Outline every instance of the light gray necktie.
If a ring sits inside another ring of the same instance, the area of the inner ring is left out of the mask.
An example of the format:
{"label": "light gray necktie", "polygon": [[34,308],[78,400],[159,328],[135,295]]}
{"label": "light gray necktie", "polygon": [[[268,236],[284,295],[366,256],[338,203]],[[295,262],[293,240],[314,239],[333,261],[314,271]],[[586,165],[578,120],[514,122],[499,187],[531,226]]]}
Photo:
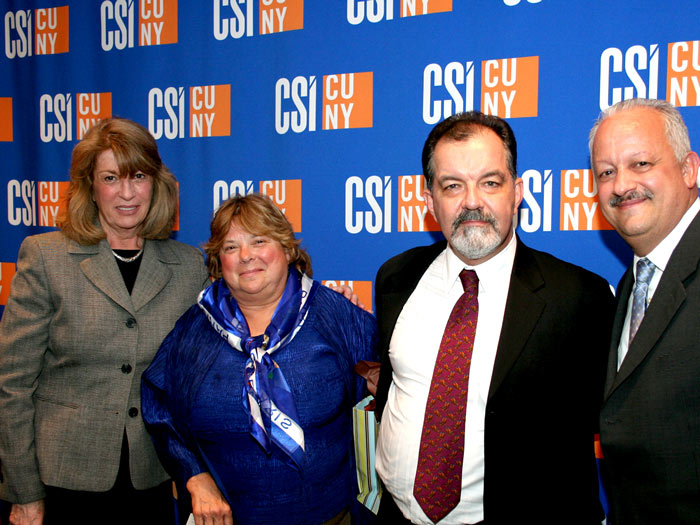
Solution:
{"label": "light gray necktie", "polygon": [[655,265],[647,258],[642,258],[638,260],[636,267],[636,279],[633,294],[633,302],[630,321],[629,338],[630,345],[640,325],[646,310],[648,287],[655,269]]}

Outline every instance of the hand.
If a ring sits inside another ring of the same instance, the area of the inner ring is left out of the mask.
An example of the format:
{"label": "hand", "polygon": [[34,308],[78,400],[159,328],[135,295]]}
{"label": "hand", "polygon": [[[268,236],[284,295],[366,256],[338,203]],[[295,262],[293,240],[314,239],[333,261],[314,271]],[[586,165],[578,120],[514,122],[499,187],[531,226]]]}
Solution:
{"label": "hand", "polygon": [[24,504],[13,504],[11,510],[9,517],[9,521],[10,525],[42,525],[44,517],[44,499]]}
{"label": "hand", "polygon": [[359,301],[359,297],[355,294],[350,286],[346,285],[341,285],[339,286],[329,286],[330,289],[336,292],[341,294],[353,304],[357,306],[370,313],[372,313],[372,310]]}
{"label": "hand", "polygon": [[221,493],[211,475],[207,472],[203,472],[192,477],[186,482],[186,487],[191,496],[192,504],[192,510],[195,520],[195,525],[233,525],[233,516],[229,505]]}

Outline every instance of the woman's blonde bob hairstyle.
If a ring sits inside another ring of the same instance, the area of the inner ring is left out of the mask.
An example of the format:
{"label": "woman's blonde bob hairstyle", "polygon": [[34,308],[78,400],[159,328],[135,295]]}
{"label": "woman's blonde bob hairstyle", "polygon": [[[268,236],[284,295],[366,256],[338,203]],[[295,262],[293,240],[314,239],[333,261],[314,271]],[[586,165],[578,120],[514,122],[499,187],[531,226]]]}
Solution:
{"label": "woman's blonde bob hairstyle", "polygon": [[295,238],[292,226],[279,208],[267,197],[257,194],[249,194],[244,196],[238,195],[227,200],[217,210],[210,226],[211,233],[209,241],[202,247],[207,255],[207,265],[210,276],[215,279],[222,278],[220,259],[220,253],[227,235],[233,223],[251,234],[268,237],[280,243],[289,257],[290,264],[294,264],[298,270],[312,277],[312,268],[310,256],[300,245],[301,241]]}
{"label": "woman's blonde bob hairstyle", "polygon": [[93,198],[94,171],[97,157],[106,150],[112,150],[121,177],[140,172],[152,177],[152,192],[149,210],[137,233],[143,239],[166,239],[171,235],[177,212],[178,192],[176,179],[161,161],[155,140],[148,130],[136,122],[122,118],[108,118],[98,122],[89,129],[82,140],[73,148],[70,172],[70,182],[65,210],[57,223],[66,236],[81,244],[94,245],[106,237],[98,219],[98,209]]}

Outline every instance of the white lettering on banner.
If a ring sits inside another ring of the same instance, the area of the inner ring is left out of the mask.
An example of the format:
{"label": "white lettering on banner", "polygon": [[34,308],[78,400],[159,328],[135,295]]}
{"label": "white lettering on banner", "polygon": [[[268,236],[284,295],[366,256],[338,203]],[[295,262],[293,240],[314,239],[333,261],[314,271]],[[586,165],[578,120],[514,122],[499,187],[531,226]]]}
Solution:
{"label": "white lettering on banner", "polygon": [[[624,52],[617,48],[612,47],[604,50],[601,55],[600,64],[600,89],[599,104],[601,111],[621,101],[637,97],[656,99],[658,92],[659,46],[653,43],[648,49],[640,45],[633,45]],[[623,87],[611,87],[612,80],[611,73],[622,73],[624,65],[624,74],[623,79],[620,83]],[[646,78],[641,78],[643,72]]]}
{"label": "white lettering on banner", "polygon": [[[291,82],[286,78],[279,78],[275,85],[275,129],[278,134],[286,134],[290,129],[296,133],[316,130],[316,76],[307,77],[299,76],[293,78]],[[292,111],[283,111],[283,102],[291,100],[296,109]]]}
{"label": "white lettering on banner", "polygon": [[[104,0],[101,5],[100,9],[101,27],[101,46],[104,51],[110,51],[114,48],[121,50],[134,47],[134,0],[117,0],[113,1],[109,0]],[[116,29],[109,29],[108,24],[112,26],[116,23]]]}
{"label": "white lettering on banner", "polygon": [[[400,210],[398,231],[408,232],[419,231],[426,231],[425,226],[425,220],[428,213],[428,208],[422,192],[423,185],[422,183],[423,175],[415,175],[413,176],[405,176],[399,177],[399,196],[400,202],[399,206]],[[421,204],[405,205],[415,201],[421,202]],[[417,220],[417,227],[414,227],[413,220],[414,216]]]}
{"label": "white lettering on banner", "polygon": [[525,171],[522,175],[524,193],[523,194],[523,199],[527,207],[521,207],[516,215],[516,226],[519,224],[523,232],[530,233],[538,231],[551,231],[552,227],[552,195],[553,179],[551,170],[544,170],[544,175],[535,169],[530,169]]}
{"label": "white lettering on banner", "polygon": [[[375,234],[381,232],[391,232],[391,194],[392,188],[391,177],[385,176],[383,180],[380,176],[372,175],[364,181],[359,177],[353,175],[346,180],[345,189],[345,225],[347,233],[356,234],[364,229],[369,233]],[[357,200],[364,200],[371,210],[356,211],[354,206]]]}
{"label": "white lettering on banner", "polygon": [[141,45],[157,45],[161,44],[161,39],[164,22],[151,21],[151,19],[162,19],[164,14],[164,9],[163,0],[140,0],[140,39]]}
{"label": "white lettering on banner", "polygon": [[688,98],[690,91],[689,87],[692,87],[692,99],[696,102],[690,105],[700,105],[700,41],[696,40],[691,42],[676,42],[670,45],[669,69],[676,74],[685,74],[681,77],[673,75],[669,75],[669,81],[667,98],[670,103],[676,106],[683,107],[689,105]]}
{"label": "white lettering on banner", "polygon": [[[254,0],[214,0],[213,9],[213,33],[216,40],[224,40],[229,37],[236,39],[246,36],[253,36],[253,25],[254,19],[253,12]],[[228,8],[230,13],[223,13],[221,8]],[[245,11],[240,7],[244,5]]]}
{"label": "white lettering on banner", "polygon": [[[433,125],[454,114],[464,111],[470,111],[474,109],[474,70],[473,61],[463,63],[459,62],[449,62],[444,69],[438,64],[434,63],[427,65],[423,73],[423,119],[426,124]],[[450,97],[442,100],[433,90],[439,87],[444,87]],[[463,92],[457,87],[463,85]]]}
{"label": "white lettering on banner", "polygon": [[[21,10],[16,12],[8,11],[5,15],[4,19],[5,41],[5,54],[8,59],[21,58],[32,56],[33,52],[32,46],[33,40],[32,36],[33,32],[32,27],[32,10]],[[13,39],[13,33],[17,36]]]}
{"label": "white lettering on banner", "polygon": [[355,25],[362,23],[366,19],[373,24],[384,20],[391,20],[394,18],[393,9],[394,0],[347,0],[347,19],[350,24]]}
{"label": "white lettering on banner", "polygon": [[213,211],[217,210],[221,204],[230,198],[237,195],[247,195],[255,192],[253,181],[234,180],[230,182],[219,180],[213,184]]}
{"label": "white lettering on banner", "polygon": [[[505,5],[510,7],[518,5],[521,1],[522,0],[503,0],[505,4]],[[539,3],[543,0],[527,0],[527,2],[533,4]]]}
{"label": "white lettering on banner", "polygon": [[[73,103],[72,94],[57,94],[53,96],[46,94],[42,95],[39,102],[40,110],[40,137],[43,142],[47,143],[52,141],[59,142],[71,141],[73,138]],[[55,122],[49,123],[47,118],[52,114],[55,118]]]}
{"label": "white lettering on banner", "polygon": [[[25,180],[21,181],[13,179],[8,182],[7,189],[7,199],[8,221],[10,225],[17,226],[21,224],[25,226],[36,226],[36,186],[34,181]],[[21,198],[21,203],[16,202]]]}
{"label": "white lettering on banner", "polygon": [[[492,88],[502,84],[505,86],[511,86],[515,85],[517,78],[517,59],[511,57],[510,59],[492,60],[485,61],[484,69],[484,83],[487,87]],[[484,94],[484,105],[483,112],[490,115],[499,115],[499,94],[502,99],[505,109],[503,113],[504,118],[510,118],[511,114],[511,109],[517,90],[511,90],[507,91],[488,92]]]}
{"label": "white lettering on banner", "polygon": [[[329,75],[325,77],[324,95],[326,100],[332,101],[336,100],[340,97],[346,100],[352,99],[354,95],[354,74],[343,74],[339,75]],[[350,118],[354,103],[336,103],[334,104],[325,104],[324,109],[324,129],[339,129],[338,122],[338,109],[340,108],[343,118],[342,130],[350,128]]]}
{"label": "white lettering on banner", "polygon": [[37,9],[36,14],[36,26],[38,33],[36,37],[37,54],[51,54],[55,53],[55,45],[58,34],[56,31],[52,32],[46,32],[47,29],[51,29],[56,30],[58,26],[57,17],[58,19],[56,8],[50,8],[46,9]]}
{"label": "white lettering on banner", "polygon": [[[149,130],[156,140],[164,137],[168,139],[184,138],[185,134],[185,92],[184,87],[168,87],[164,91],[158,88],[153,88],[149,91],[148,98],[148,126]],[[167,115],[167,118],[156,118],[156,109],[164,109]]]}

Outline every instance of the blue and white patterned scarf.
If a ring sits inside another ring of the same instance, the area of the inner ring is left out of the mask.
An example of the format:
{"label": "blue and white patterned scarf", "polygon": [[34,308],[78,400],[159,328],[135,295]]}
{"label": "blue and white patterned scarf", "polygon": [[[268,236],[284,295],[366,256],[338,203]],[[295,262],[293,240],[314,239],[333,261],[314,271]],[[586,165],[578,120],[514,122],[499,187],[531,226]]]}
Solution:
{"label": "blue and white patterned scarf", "polygon": [[246,353],[249,357],[245,367],[245,382],[243,390],[243,404],[250,417],[252,434],[269,456],[272,442],[290,457],[292,466],[300,467],[303,460],[305,446],[303,429],[299,426],[297,413],[290,389],[281,370],[271,355],[291,341],[304,323],[313,296],[319,284],[290,265],[285,289],[270,323],[263,334],[255,337],[251,336],[247,322],[236,301],[232,296],[224,280],[220,279],[201,292],[197,302],[208,318],[212,326],[234,349]]}

